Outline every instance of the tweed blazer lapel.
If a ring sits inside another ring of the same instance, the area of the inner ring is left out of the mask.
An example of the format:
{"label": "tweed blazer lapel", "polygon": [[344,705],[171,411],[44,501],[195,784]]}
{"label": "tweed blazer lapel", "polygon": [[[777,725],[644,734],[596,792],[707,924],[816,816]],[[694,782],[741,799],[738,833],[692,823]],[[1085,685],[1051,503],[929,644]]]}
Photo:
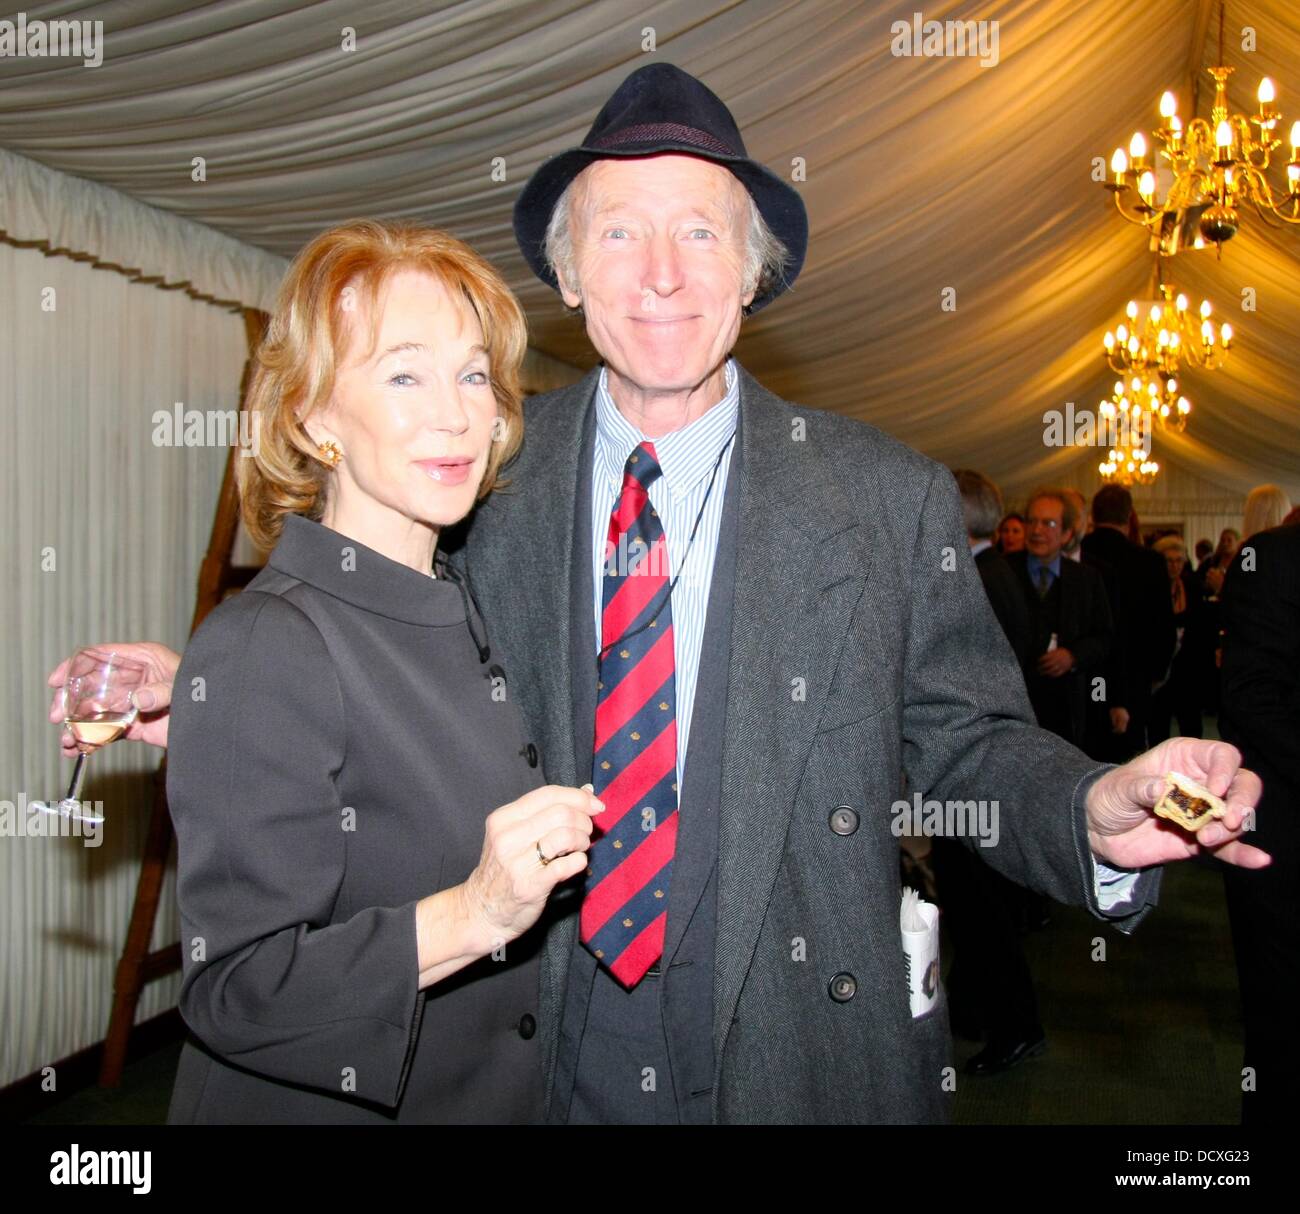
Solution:
{"label": "tweed blazer lapel", "polygon": [[714,1036],[716,1069],[720,1072],[724,1046],[782,858],[788,826],[829,687],[869,573],[870,547],[847,498],[849,487],[830,481],[801,438],[799,412],[771,394],[740,368],[743,463],[720,804]]}

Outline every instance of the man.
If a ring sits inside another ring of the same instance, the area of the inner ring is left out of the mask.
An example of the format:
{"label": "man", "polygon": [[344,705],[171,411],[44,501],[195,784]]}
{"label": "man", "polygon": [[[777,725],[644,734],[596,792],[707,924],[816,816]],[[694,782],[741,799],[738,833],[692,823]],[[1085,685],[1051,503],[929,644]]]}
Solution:
{"label": "man", "polygon": [[994,542],[1002,514],[1002,497],[997,485],[979,472],[960,468],[953,473],[959,490],[969,547],[986,594],[1002,631],[1015,652],[1018,662],[1024,660],[1019,648],[1027,638],[1028,622],[1025,604],[1019,585],[1007,561],[997,549]]}
{"label": "man", "polygon": [[1082,561],[1081,542],[1088,529],[1088,515],[1086,498],[1078,489],[1067,488],[1062,491],[1072,504],[1077,522],[1069,540],[1062,548],[1064,555],[1069,559],[1077,563]]}
{"label": "man", "polygon": [[1194,551],[1195,559],[1195,564],[1193,572],[1200,572],[1214,550],[1214,544],[1207,538],[1202,538],[1196,542]]}
{"label": "man", "polygon": [[[994,1074],[1014,1067],[1041,1052],[1045,1043],[1031,971],[1024,956],[1020,926],[1029,899],[1036,897],[987,865],[956,839],[935,838],[933,856],[939,898],[955,953],[947,983],[953,1029],[966,1037],[988,1037],[987,1045],[966,1063],[966,1072],[975,1075]],[[959,490],[970,551],[990,603],[1009,644],[1024,647],[1028,637],[1028,611],[1018,583],[1007,562],[991,544],[1004,508],[999,489],[989,478],[974,470],[960,469],[953,472]],[[1030,906],[1040,920],[1044,909]]]}
{"label": "man", "polygon": [[1109,569],[1106,585],[1117,638],[1107,674],[1106,699],[1112,728],[1101,757],[1122,761],[1145,749],[1152,689],[1166,678],[1176,645],[1176,632],[1166,567],[1162,556],[1130,541],[1128,531],[1133,512],[1132,496],[1127,488],[1115,484],[1103,486],[1093,498],[1094,531],[1083,539],[1084,559]]}
{"label": "man", "polygon": [[1026,550],[1006,558],[1021,589],[1027,634],[1017,647],[1027,688],[1038,724],[1080,747],[1084,739],[1092,688],[1091,679],[1102,670],[1112,647],[1112,624],[1101,577],[1089,566],[1064,559],[1062,550],[1078,527],[1078,518],[1073,504],[1063,490],[1044,488],[1031,495],[1026,508]]}
{"label": "man", "polygon": [[[749,158],[729,110],[695,78],[660,62],[633,72],[602,110],[583,144],[542,164],[516,201],[515,231],[528,264],[581,314],[604,364],[575,385],[531,400],[510,491],[492,495],[473,520],[461,553],[550,782],[594,785],[605,806],[585,890],[576,884],[551,902],[539,1007],[549,1118],[558,1122],[846,1122],[942,1120],[950,1046],[944,1000],[915,1020],[909,1014],[899,935],[898,842],[890,818],[905,773],[924,798],[998,798],[1001,843],[982,852],[998,870],[1130,930],[1155,901],[1161,863],[1212,848],[1226,861],[1262,867],[1268,858],[1239,839],[1242,813],[1259,799],[1259,782],[1227,745],[1180,740],[1126,767],[1106,769],[1031,723],[1018,672],[1005,647],[986,643],[996,626],[965,548],[955,486],[948,471],[867,425],[780,402],[728,357],[742,320],[786,291],[803,263],[808,223],[798,192]],[[1170,764],[1226,793],[1232,808],[1224,824],[1193,839],[1158,827],[1149,810]]]}
{"label": "man", "polygon": [[1274,857],[1274,863],[1254,881],[1242,881],[1231,865],[1223,870],[1239,978],[1245,1035],[1244,1066],[1252,1069],[1253,1083],[1243,1088],[1242,1121],[1249,1124],[1285,1124],[1300,1077],[1300,1054],[1295,1033],[1297,975],[1300,971],[1300,743],[1300,526],[1289,524],[1250,536],[1228,572],[1223,598],[1225,635],[1219,727],[1224,738],[1235,744],[1267,780],[1267,794],[1260,806],[1258,838]]}

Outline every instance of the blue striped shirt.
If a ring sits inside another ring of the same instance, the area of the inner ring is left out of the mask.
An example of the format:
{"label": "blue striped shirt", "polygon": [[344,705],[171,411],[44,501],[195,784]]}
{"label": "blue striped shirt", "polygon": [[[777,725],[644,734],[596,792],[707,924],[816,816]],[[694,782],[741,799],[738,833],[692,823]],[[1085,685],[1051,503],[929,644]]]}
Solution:
{"label": "blue striped shirt", "polygon": [[[739,380],[733,359],[725,363],[726,395],[695,421],[674,432],[650,440],[619,412],[609,393],[606,372],[602,367],[596,394],[596,428],[592,477],[592,546],[595,634],[598,653],[602,643],[603,583],[610,518],[621,492],[626,460],[642,442],[652,441],[663,475],[651,484],[647,495],[665,531],[669,579],[681,575],[671,597],[675,667],[678,789],[682,784],[709,596],[732,450],[739,413]],[[708,498],[693,545],[687,543],[707,494]],[[708,486],[716,463],[718,467],[711,493]]]}

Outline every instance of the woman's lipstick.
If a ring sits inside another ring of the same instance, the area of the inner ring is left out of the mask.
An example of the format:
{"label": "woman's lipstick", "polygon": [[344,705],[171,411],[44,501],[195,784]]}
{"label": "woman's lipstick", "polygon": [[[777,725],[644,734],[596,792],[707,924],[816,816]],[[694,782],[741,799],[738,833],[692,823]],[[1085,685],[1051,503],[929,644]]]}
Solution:
{"label": "woman's lipstick", "polygon": [[459,456],[415,461],[417,467],[433,480],[445,485],[458,485],[467,481],[474,464],[473,458],[468,456]]}

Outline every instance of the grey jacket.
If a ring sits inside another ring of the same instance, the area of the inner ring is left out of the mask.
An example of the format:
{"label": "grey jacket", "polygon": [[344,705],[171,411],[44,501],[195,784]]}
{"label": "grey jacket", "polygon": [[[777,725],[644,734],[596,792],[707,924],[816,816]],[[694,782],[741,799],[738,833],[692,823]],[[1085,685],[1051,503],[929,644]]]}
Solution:
{"label": "grey jacket", "polygon": [[[713,1120],[721,1122],[939,1121],[945,1114],[950,1045],[945,1002],[915,1021],[908,1010],[899,932],[898,837],[891,828],[904,783],[927,798],[998,802],[1001,841],[978,854],[1011,879],[1104,917],[1094,895],[1082,798],[1103,766],[1034,724],[1017,664],[993,617],[968,550],[956,485],[948,470],[866,424],[780,401],[742,369],[739,529],[721,752],[713,1022]],[[522,454],[509,472],[511,487],[493,494],[472,519],[461,553],[494,636],[521,677],[511,682],[550,782],[574,783],[583,766],[574,749],[575,676],[566,645],[572,612],[591,614],[592,603],[573,601],[572,562],[591,560],[574,504],[589,467],[579,467],[580,438],[597,382],[595,370],[579,383],[528,402]],[[549,1096],[576,921],[576,900],[560,901],[543,956],[540,1022]],[[1159,872],[1143,873],[1134,899],[1114,922],[1129,932],[1156,900]]]}

